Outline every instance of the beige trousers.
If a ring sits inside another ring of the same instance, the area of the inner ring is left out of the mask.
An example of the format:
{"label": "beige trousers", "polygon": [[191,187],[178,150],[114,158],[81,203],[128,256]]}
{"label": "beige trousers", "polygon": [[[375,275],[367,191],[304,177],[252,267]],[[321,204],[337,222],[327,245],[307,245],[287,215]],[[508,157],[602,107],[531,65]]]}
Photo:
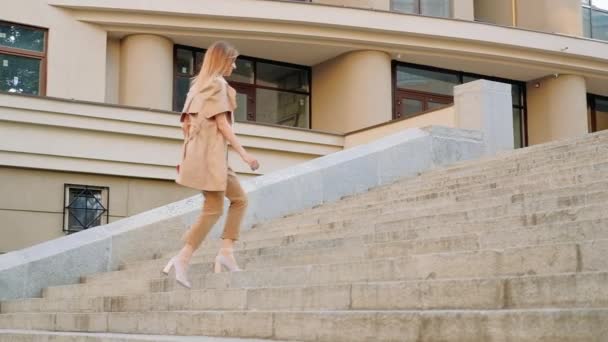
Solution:
{"label": "beige trousers", "polygon": [[247,197],[240,184],[236,175],[232,169],[228,169],[227,186],[226,191],[203,191],[205,198],[201,213],[195,222],[185,234],[183,238],[184,242],[191,245],[195,251],[198,248],[211,229],[221,216],[223,211],[224,196],[230,200],[230,205],[222,237],[222,239],[239,240],[241,222],[247,206]]}

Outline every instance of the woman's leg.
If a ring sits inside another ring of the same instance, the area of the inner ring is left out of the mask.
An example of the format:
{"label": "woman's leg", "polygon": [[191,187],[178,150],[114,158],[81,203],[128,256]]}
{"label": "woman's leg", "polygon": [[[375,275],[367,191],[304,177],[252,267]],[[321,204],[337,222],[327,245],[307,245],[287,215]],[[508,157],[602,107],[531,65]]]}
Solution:
{"label": "woman's leg", "polygon": [[[230,201],[230,205],[222,237],[222,247],[218,254],[224,257],[224,259],[227,263],[226,266],[232,270],[237,270],[239,269],[233,254],[234,241],[238,240],[240,235],[240,228],[247,206],[247,197],[241,186],[235,173],[229,168],[228,177],[228,182],[226,192],[226,197],[228,197]],[[216,271],[218,271],[218,265],[216,262]]]}
{"label": "woman's leg", "polygon": [[192,255],[198,248],[211,229],[222,215],[223,211],[224,192],[220,191],[204,191],[205,201],[201,213],[195,222],[185,234],[183,238],[185,245],[179,255],[182,260],[189,262]]}
{"label": "woman's leg", "polygon": [[246,194],[242,188],[236,174],[229,168],[227,187],[225,195],[230,201],[230,205],[222,237],[223,240],[229,240],[234,241],[239,239],[241,223],[245,213],[248,203]]}
{"label": "woman's leg", "polygon": [[224,192],[209,192],[205,191],[205,201],[201,213],[195,222],[185,234],[183,238],[185,245],[176,256],[171,259],[163,271],[167,275],[171,268],[174,267],[176,280],[185,287],[192,288],[188,278],[187,273],[187,269],[193,254],[200,245],[210,230],[222,214],[223,210],[223,204]]}

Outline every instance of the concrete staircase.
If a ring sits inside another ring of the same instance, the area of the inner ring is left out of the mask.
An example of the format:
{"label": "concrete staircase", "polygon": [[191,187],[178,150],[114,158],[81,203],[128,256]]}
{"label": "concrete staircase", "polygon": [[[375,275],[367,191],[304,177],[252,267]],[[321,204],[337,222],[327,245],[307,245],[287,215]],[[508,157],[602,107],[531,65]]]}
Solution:
{"label": "concrete staircase", "polygon": [[244,233],[236,255],[245,272],[212,274],[212,262],[218,241],[206,241],[195,258],[190,271],[193,289],[187,291],[159,272],[172,253],[153,260],[125,264],[117,271],[85,276],[79,284],[45,288],[42,297],[1,302],[0,341],[235,341],[218,337],[271,340],[347,342],[374,341],[608,341],[608,133],[601,133],[561,142],[537,146],[478,161],[467,162],[429,172],[283,218],[261,224]]}

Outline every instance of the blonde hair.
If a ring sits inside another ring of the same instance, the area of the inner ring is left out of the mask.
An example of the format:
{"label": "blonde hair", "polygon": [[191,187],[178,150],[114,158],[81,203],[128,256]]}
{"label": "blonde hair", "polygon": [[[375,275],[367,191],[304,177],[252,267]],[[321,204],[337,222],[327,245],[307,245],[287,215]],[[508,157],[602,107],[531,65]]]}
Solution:
{"label": "blonde hair", "polygon": [[233,60],[237,58],[239,54],[236,48],[232,45],[223,41],[217,41],[209,47],[205,54],[201,69],[198,75],[193,78],[191,85],[190,92],[195,91],[199,91],[204,88],[207,84],[217,76],[221,76],[231,67]]}

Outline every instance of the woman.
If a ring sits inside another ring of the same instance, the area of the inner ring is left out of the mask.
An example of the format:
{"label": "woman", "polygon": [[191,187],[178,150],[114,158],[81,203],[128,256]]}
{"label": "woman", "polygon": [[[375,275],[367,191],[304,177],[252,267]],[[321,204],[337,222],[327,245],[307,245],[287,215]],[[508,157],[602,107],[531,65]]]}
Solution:
{"label": "woman", "polygon": [[223,266],[230,271],[240,271],[233,254],[234,241],[239,238],[240,226],[247,204],[247,198],[234,172],[227,164],[227,141],[253,171],[259,168],[259,163],[254,157],[247,153],[237,139],[232,129],[233,113],[236,107],[236,91],[228,85],[223,76],[229,76],[236,67],[235,62],[239,52],[227,42],[216,42],[206,52],[201,70],[195,79],[187,96],[180,120],[185,138],[182,150],[182,160],[178,168],[178,175],[176,180],[178,184],[203,191],[205,199],[202,211],[196,221],[185,234],[183,238],[185,244],[178,254],[172,258],[163,270],[166,275],[174,267],[177,282],[186,288],[192,288],[187,275],[187,269],[193,254],[222,214],[224,197],[228,197],[231,202],[222,237],[222,246],[215,260],[215,272],[221,272]]}

